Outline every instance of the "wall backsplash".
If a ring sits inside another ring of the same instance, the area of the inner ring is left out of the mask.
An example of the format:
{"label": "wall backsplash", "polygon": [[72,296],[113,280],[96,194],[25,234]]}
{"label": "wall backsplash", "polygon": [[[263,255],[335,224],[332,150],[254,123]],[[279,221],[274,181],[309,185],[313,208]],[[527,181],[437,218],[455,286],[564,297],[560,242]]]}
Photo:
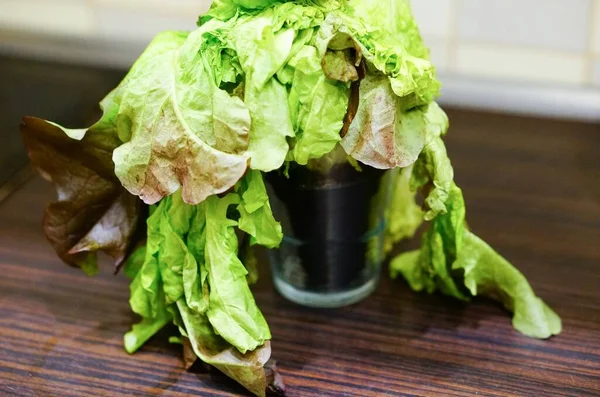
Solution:
{"label": "wall backsplash", "polygon": [[549,83],[583,85],[600,84],[600,81],[594,80],[593,69],[594,62],[600,62],[600,0],[413,0],[413,9],[421,25],[422,33],[432,50],[432,55],[443,71],[468,76],[478,76]]}
{"label": "wall backsplash", "polygon": [[[499,84],[518,84],[588,91],[600,95],[600,68],[600,0],[413,0],[413,9],[443,80],[477,80]],[[52,56],[124,66],[131,62],[157,32],[167,29],[194,29],[197,15],[204,11],[210,2],[203,0],[0,0],[0,51],[28,53],[34,56]],[[598,116],[600,119],[600,99],[595,95],[589,105],[598,104]],[[46,45],[36,45],[35,37],[45,39]]]}

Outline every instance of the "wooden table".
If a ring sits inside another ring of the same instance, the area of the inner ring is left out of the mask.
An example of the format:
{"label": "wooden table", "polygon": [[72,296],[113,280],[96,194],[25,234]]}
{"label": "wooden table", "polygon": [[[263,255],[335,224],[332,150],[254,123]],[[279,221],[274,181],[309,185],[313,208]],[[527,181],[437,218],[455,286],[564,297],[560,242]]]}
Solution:
{"label": "wooden table", "polygon": [[[441,296],[412,293],[404,283],[384,278],[376,294],[361,304],[339,310],[311,310],[286,302],[273,291],[266,268],[256,291],[257,300],[272,327],[274,354],[292,396],[381,396],[385,395],[454,396],[600,396],[600,126],[457,111],[451,111],[453,126],[448,141],[459,183],[465,190],[471,227],[522,270],[541,297],[563,317],[564,334],[545,342],[526,338],[512,329],[508,313],[495,303],[481,299],[466,305]],[[179,348],[166,342],[166,334],[155,337],[137,354],[129,357],[122,348],[122,336],[135,320],[128,306],[128,284],[123,274],[114,278],[108,265],[97,278],[88,278],[79,271],[63,266],[45,241],[40,225],[44,203],[54,198],[51,187],[36,178],[0,205],[0,396],[222,396],[241,395],[245,392],[221,375],[184,373]]]}

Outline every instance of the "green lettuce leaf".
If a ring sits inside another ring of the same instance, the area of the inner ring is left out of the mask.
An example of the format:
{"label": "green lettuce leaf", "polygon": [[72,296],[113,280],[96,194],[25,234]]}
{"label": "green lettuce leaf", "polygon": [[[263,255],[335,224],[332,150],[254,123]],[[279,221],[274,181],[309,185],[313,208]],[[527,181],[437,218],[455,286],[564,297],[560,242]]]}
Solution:
{"label": "green lettuce leaf", "polygon": [[239,256],[246,269],[248,273],[246,278],[249,285],[253,285],[257,283],[259,278],[259,274],[258,265],[259,261],[256,250],[256,247],[250,244],[250,239],[246,239],[241,246],[240,252]]}
{"label": "green lettuce leaf", "polygon": [[436,103],[433,103],[428,106],[428,110],[425,114],[426,130],[426,144],[415,165],[413,170],[410,189],[414,191],[424,187],[428,193],[425,199],[425,205],[427,210],[425,216],[425,220],[431,220],[440,214],[446,214],[446,204],[454,177],[454,171],[447,153],[446,147],[442,138],[446,133],[448,129],[448,119],[446,115]]}
{"label": "green lettuce leaf", "polygon": [[413,166],[407,168],[390,171],[396,173],[392,179],[392,191],[390,203],[385,210],[386,227],[384,239],[384,250],[387,255],[391,252],[395,244],[404,239],[412,238],[424,220],[424,214],[421,208],[416,202],[416,190],[411,190],[410,182],[412,174]]}
{"label": "green lettuce leaf", "polygon": [[353,15],[360,18],[368,25],[382,30],[397,41],[403,49],[413,56],[428,60],[429,58],[429,52],[420,34],[418,26],[412,12],[411,6],[409,0],[380,0],[376,1],[368,0],[356,0],[351,2],[354,9]]}
{"label": "green lettuce leaf", "polygon": [[[180,192],[165,198],[152,209],[148,222],[148,237],[146,246],[134,252],[125,266],[125,273],[132,277],[130,305],[133,311],[143,318],[124,337],[125,350],[134,353],[153,335],[171,321],[179,327],[184,341],[189,341],[195,355],[206,363],[214,366],[257,395],[264,395],[267,385],[264,365],[270,357],[270,333],[264,318],[256,306],[246,279],[246,270],[238,259],[237,237],[234,228],[238,222],[228,218],[229,207],[242,203],[254,213],[269,209],[261,173],[254,170],[243,182],[245,201],[237,194],[230,194],[221,199],[213,195],[203,203],[193,206],[185,203]],[[188,365],[193,361],[188,350],[186,356]],[[262,230],[257,230],[257,241],[262,239]]]}
{"label": "green lettuce leaf", "polygon": [[[188,232],[190,228],[190,221],[194,217],[195,207],[187,205],[181,200],[181,195],[177,193],[167,199],[162,201],[155,212],[160,212],[160,235],[162,239],[159,251],[159,267],[164,284],[163,288],[165,293],[167,305],[175,303],[184,296],[184,284],[190,284],[194,279],[184,280],[184,268],[197,270],[198,268],[195,258],[189,250],[183,238]],[[197,302],[192,301],[187,304],[196,304]],[[187,297],[190,297],[190,290]]]}
{"label": "green lettuce leaf", "polygon": [[506,309],[514,313],[512,322],[515,329],[529,337],[544,339],[560,333],[562,328],[561,320],[555,312],[536,296],[523,274],[492,249],[489,245],[472,233],[466,232],[463,238],[463,246],[456,261],[453,265],[453,270],[464,270],[464,284],[469,290],[473,296],[482,295],[501,302]]}
{"label": "green lettuce leaf", "polygon": [[190,310],[183,301],[177,302],[177,308],[181,317],[182,326],[196,356],[206,363],[215,367],[225,374],[239,383],[257,396],[265,396],[268,384],[264,367],[270,358],[271,352],[270,342],[267,341],[256,350],[242,353],[228,343],[214,331],[207,316]]}
{"label": "green lettuce leaf", "polygon": [[200,16],[197,23],[200,27],[209,21],[214,18],[215,19],[223,21],[227,21],[236,16],[238,12],[238,5],[232,0],[213,0],[209,9],[205,14]]}
{"label": "green lettuce leaf", "polygon": [[272,171],[282,166],[289,149],[287,138],[294,136],[287,101],[287,92],[284,86],[273,77],[285,64],[290,54],[295,35],[294,29],[286,29],[276,30],[274,25],[276,20],[274,11],[270,9],[253,18],[241,18],[232,32],[230,39],[239,57],[241,66],[245,73],[245,96],[244,100],[249,109],[252,121],[249,146],[248,150],[251,157],[251,168],[265,171]]}
{"label": "green lettuce leaf", "polygon": [[138,350],[155,334],[171,321],[171,315],[167,307],[157,256],[159,247],[156,238],[160,238],[157,234],[158,224],[160,220],[160,213],[155,211],[148,221],[149,237],[147,246],[138,250],[130,257],[125,265],[125,273],[133,279],[130,285],[130,298],[129,302],[133,312],[139,315],[143,319],[137,324],[133,325],[132,329],[124,335],[124,346],[126,351],[131,354]]}
{"label": "green lettuce leaf", "polygon": [[250,245],[258,244],[270,248],[275,248],[279,246],[283,238],[282,226],[277,222],[273,216],[262,174],[258,171],[250,171],[242,181],[238,184],[236,191],[241,194],[242,200],[237,208],[240,215],[239,224],[239,228],[250,235]]}
{"label": "green lettuce leaf", "polygon": [[345,84],[326,78],[322,65],[322,57],[314,46],[304,45],[289,63],[295,70],[290,89],[289,102],[292,109],[292,120],[296,133],[291,158],[299,164],[305,165],[312,159],[317,159],[332,151],[341,140],[340,134],[348,107],[349,97],[349,89]]}
{"label": "green lettuce leaf", "polygon": [[143,266],[146,256],[146,246],[144,245],[133,251],[126,261],[123,266],[125,275],[130,279],[134,279]]}
{"label": "green lettuce leaf", "polygon": [[210,305],[207,315],[210,322],[217,333],[243,353],[254,350],[271,337],[268,326],[262,314],[256,305],[246,279],[247,271],[237,256],[238,250],[238,243],[234,228],[238,222],[227,219],[227,213],[229,206],[241,203],[239,195],[231,194],[221,199],[211,195],[201,206],[206,218],[206,237],[205,260],[210,288]]}
{"label": "green lettuce leaf", "polygon": [[[217,333],[243,353],[254,350],[270,338],[269,329],[252,296],[246,278],[247,271],[238,258],[238,243],[234,228],[238,223],[227,216],[229,207],[242,202],[238,194],[230,194],[223,198],[212,196],[198,206],[192,206],[183,202],[181,195],[177,193],[162,200],[148,219],[148,237],[144,262],[131,284],[131,296],[130,303],[133,311],[146,319],[162,318],[167,306],[183,301],[189,309],[200,314],[205,313]],[[252,192],[260,189],[262,180],[258,172],[258,179],[250,182],[250,188],[246,190],[248,198],[257,197]],[[246,205],[255,212],[268,210],[268,201],[260,203],[261,207],[251,201]],[[264,239],[262,229],[257,228],[256,234],[258,242]],[[259,183],[259,189],[253,186]]]}
{"label": "green lettuce leaf", "polygon": [[343,0],[340,1],[336,0],[213,0],[210,8],[206,14],[200,17],[198,23],[200,26],[214,18],[224,21],[228,21],[238,15],[256,15],[266,8],[273,6],[277,9],[289,14],[288,20],[301,21],[298,10],[303,10],[299,13],[306,15],[303,22],[312,17],[319,12],[334,10],[340,8],[346,2]]}
{"label": "green lettuce leaf", "polygon": [[484,296],[501,302],[507,310],[513,312],[513,326],[520,332],[531,337],[543,339],[548,338],[561,332],[561,320],[535,293],[523,275],[483,241],[467,229],[465,219],[465,205],[461,190],[453,182],[445,205],[446,212],[435,217],[430,227],[423,235],[421,249],[403,254],[392,260],[390,267],[391,276],[394,278],[400,275],[408,282],[412,289],[419,291],[424,290],[430,293],[437,291],[459,299],[466,300],[474,296]]}
{"label": "green lettuce leaf", "polygon": [[[429,59],[428,53],[421,40],[416,30],[416,24],[409,7],[398,7],[392,18],[387,11],[380,13],[371,5],[378,2],[372,2],[365,0],[353,4],[354,9],[350,8],[344,8],[332,11],[328,14],[320,30],[320,42],[328,42],[333,38],[341,34],[350,38],[355,42],[355,46],[360,49],[359,54],[366,62],[371,73],[380,73],[388,77],[391,90],[402,100],[398,103],[402,112],[422,105],[426,105],[432,102],[438,94],[440,85],[436,78],[435,69]],[[391,18],[396,20],[397,31],[391,32],[385,28]],[[367,13],[361,12],[361,8],[374,9],[377,11]],[[319,43],[320,49],[324,45]]]}
{"label": "green lettuce leaf", "polygon": [[439,290],[445,294],[463,300],[469,299],[468,297],[455,281],[451,273],[451,265],[456,260],[457,252],[462,241],[462,234],[464,227],[465,209],[460,190],[453,185],[453,196],[448,199],[448,210],[446,214],[439,216],[432,222],[431,226],[423,235],[421,249],[418,256],[409,253],[411,258],[416,260],[416,265],[409,262],[401,257],[391,265],[392,273],[395,278],[398,273],[403,274],[413,289],[419,290],[418,286],[422,286],[429,293]]}
{"label": "green lettuce leaf", "polygon": [[194,260],[186,260],[183,265],[183,284],[185,299],[189,308],[199,313],[204,313],[208,310],[209,298],[208,271],[205,264],[206,230],[206,219],[203,211],[196,210],[193,217],[190,229],[187,236],[187,247],[192,255]]}
{"label": "green lettuce leaf", "polygon": [[[292,3],[283,3],[266,9],[261,12],[239,17],[229,37],[230,45],[237,52],[245,77],[245,91],[244,100],[250,111],[252,122],[248,152],[251,158],[251,168],[263,171],[270,171],[280,168],[287,156],[289,149],[288,139],[307,130],[306,136],[317,135],[313,140],[320,139],[324,129],[329,135],[325,136],[328,142],[332,140],[330,134],[334,135],[334,143],[325,149],[316,149],[318,153],[310,155],[318,157],[330,151],[335,144],[340,127],[333,125],[333,134],[329,123],[319,129],[321,114],[328,114],[322,111],[325,104],[338,106],[328,111],[332,118],[339,118],[341,98],[341,112],[345,113],[343,88],[340,94],[331,90],[337,86],[334,82],[327,82],[323,75],[320,60],[315,54],[306,66],[310,68],[305,75],[299,74],[294,80],[294,73],[298,73],[293,60],[313,36],[314,30],[324,19],[324,14],[317,7],[300,5]],[[302,91],[303,95],[294,102],[288,100],[288,96],[294,97],[296,93],[290,94],[284,84],[290,84],[299,88],[308,87]],[[291,107],[302,107],[305,113],[311,113],[303,120],[297,120],[291,113],[298,110]],[[260,6],[256,3],[257,8],[263,8],[267,3]],[[328,95],[332,95],[332,100],[327,100]]]}
{"label": "green lettuce leaf", "polygon": [[[422,112],[410,111],[414,107],[428,104],[437,94],[438,84],[409,7],[405,2],[374,8],[364,2],[310,1],[287,2],[255,1],[242,4],[236,1],[220,1],[215,3],[208,15],[231,24],[227,40],[236,53],[245,77],[244,99],[252,118],[248,152],[251,158],[251,168],[264,171],[278,169],[286,158],[303,165],[332,151],[338,143],[348,109],[350,90],[349,83],[360,79],[358,67],[364,57],[370,70],[382,73],[380,86],[385,87],[386,109],[382,112],[363,104],[357,122],[368,120],[372,114],[383,118],[380,124],[370,123],[375,129],[372,137],[361,136],[356,132],[365,127],[364,123],[356,125],[347,140],[347,146],[365,141],[364,147],[376,147],[362,154],[358,147],[354,153],[357,160],[376,164],[381,168],[406,167],[414,162],[423,145],[421,131],[413,124],[423,124]],[[394,141],[392,160],[383,160],[391,154],[381,149],[390,140]],[[395,134],[379,134],[384,129],[397,130]],[[291,153],[287,155],[289,138],[293,136]],[[374,16],[383,10],[388,14],[378,19]],[[314,37],[314,28],[318,26],[318,35]],[[362,90],[361,95],[368,96],[368,90]],[[362,86],[369,88],[370,81],[366,81]],[[287,92],[283,84],[290,86]],[[376,140],[379,135],[387,137]],[[410,134],[415,129],[419,134]]]}
{"label": "green lettuce leaf", "polygon": [[161,243],[163,239],[160,229],[160,223],[162,216],[162,212],[155,209],[147,221],[148,235],[143,264],[140,266],[136,266],[139,270],[135,275],[130,285],[130,298],[129,302],[133,312],[139,315],[143,318],[156,318],[164,305],[164,295],[158,257]]}
{"label": "green lettuce leaf", "polygon": [[420,189],[425,195],[425,210],[424,219],[431,221],[430,228],[423,233],[421,249],[403,254],[393,259],[390,265],[390,271],[393,278],[401,275],[415,291],[439,292],[465,301],[479,295],[498,300],[513,313],[513,327],[527,336],[544,339],[561,332],[561,319],[536,295],[523,275],[514,267],[468,229],[466,222],[466,209],[462,192],[453,181],[454,173],[442,138],[448,130],[448,120],[446,114],[433,102],[426,111],[426,146],[413,167],[409,183],[404,179],[403,186],[397,189],[393,205],[399,206],[414,199],[416,190]]}
{"label": "green lettuce leaf", "polygon": [[167,310],[167,306],[161,303],[158,311],[155,317],[145,317],[138,323],[133,325],[131,330],[124,335],[124,347],[128,354],[132,354],[141,348],[147,341],[164,327],[172,321],[171,315]]}

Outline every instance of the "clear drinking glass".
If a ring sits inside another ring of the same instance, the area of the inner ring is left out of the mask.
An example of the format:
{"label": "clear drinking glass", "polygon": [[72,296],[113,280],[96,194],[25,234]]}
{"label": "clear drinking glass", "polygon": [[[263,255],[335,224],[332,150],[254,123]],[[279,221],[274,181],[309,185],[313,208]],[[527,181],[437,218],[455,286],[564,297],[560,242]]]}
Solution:
{"label": "clear drinking glass", "polygon": [[279,249],[269,251],[275,288],[287,299],[306,306],[325,308],[341,307],[355,303],[369,296],[377,286],[384,256],[383,250],[385,223],[384,213],[389,200],[392,173],[363,166],[361,172],[346,162],[332,166],[312,168],[300,167],[289,169],[289,178],[279,172],[267,175],[272,207],[277,220],[281,221],[285,237]]}

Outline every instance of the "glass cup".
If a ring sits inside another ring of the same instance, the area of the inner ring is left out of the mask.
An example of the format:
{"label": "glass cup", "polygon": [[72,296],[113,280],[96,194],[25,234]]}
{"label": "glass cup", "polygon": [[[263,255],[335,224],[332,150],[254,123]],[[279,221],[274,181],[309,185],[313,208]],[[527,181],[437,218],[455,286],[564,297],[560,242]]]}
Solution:
{"label": "glass cup", "polygon": [[384,257],[385,209],[389,202],[390,188],[394,174],[363,166],[360,171],[347,162],[331,166],[311,168],[297,167],[289,170],[289,178],[280,173],[272,173],[267,176],[269,195],[275,216],[282,224],[285,237],[280,247],[269,252],[275,288],[286,298],[299,304],[311,307],[330,308],[347,306],[362,300],[372,293],[377,286]]}

